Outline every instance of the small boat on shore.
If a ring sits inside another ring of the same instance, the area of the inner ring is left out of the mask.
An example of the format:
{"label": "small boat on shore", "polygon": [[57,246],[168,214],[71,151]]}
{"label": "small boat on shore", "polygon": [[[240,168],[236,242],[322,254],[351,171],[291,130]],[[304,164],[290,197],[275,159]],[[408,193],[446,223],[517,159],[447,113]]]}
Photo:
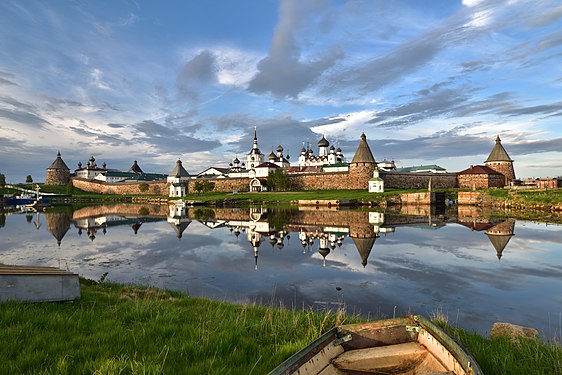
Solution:
{"label": "small boat on shore", "polygon": [[12,300],[26,302],[68,301],[74,300],[80,297],[79,275],[74,273],[57,268],[49,267],[23,266],[16,266],[0,264],[0,302]]}
{"label": "small boat on shore", "polygon": [[270,373],[270,375],[292,374],[305,375],[315,374],[328,375],[353,374],[367,374],[438,375],[484,375],[474,358],[440,328],[421,316],[410,316],[408,317],[384,320],[360,324],[339,326],[332,329],[284,362]]}

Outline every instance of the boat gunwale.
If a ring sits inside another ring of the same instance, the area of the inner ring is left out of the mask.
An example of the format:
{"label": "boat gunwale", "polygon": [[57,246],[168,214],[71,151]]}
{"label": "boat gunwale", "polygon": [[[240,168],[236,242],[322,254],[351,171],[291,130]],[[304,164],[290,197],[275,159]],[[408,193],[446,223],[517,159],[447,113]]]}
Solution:
{"label": "boat gunwale", "polygon": [[338,338],[339,329],[340,325],[332,328],[300,350],[291,356],[270,372],[268,375],[274,375],[291,374],[301,366],[308,361]]}
{"label": "boat gunwale", "polygon": [[392,327],[412,325],[423,328],[440,343],[456,360],[467,374],[474,375],[483,375],[483,373],[473,356],[456,341],[438,326],[422,316],[418,315],[412,315],[404,317],[388,319],[364,323],[360,323],[337,326],[331,329],[299,351],[294,354],[283,362],[268,374],[273,375],[291,374],[298,369],[337,338],[350,333],[358,333],[362,331],[377,329],[384,329]]}

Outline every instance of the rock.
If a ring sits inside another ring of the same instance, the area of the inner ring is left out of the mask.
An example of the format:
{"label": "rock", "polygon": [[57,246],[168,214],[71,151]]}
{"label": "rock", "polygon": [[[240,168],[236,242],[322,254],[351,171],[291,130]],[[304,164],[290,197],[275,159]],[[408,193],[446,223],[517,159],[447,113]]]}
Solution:
{"label": "rock", "polygon": [[539,338],[539,333],[536,329],[528,327],[521,326],[509,323],[503,322],[494,323],[490,332],[490,338],[494,338],[502,336],[506,336],[512,339],[516,339],[522,337],[524,338],[537,339]]}

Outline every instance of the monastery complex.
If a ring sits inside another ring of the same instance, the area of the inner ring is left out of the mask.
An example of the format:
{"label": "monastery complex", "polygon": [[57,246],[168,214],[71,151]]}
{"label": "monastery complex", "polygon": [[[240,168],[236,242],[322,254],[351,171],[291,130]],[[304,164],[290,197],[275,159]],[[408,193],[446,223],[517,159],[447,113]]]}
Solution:
{"label": "monastery complex", "polygon": [[180,159],[168,174],[144,173],[136,160],[127,172],[108,169],[105,163],[100,167],[92,156],[85,166],[78,162],[78,167],[72,174],[59,152],[54,162],[47,168],[46,184],[66,184],[72,181],[73,185],[84,190],[107,194],[153,194],[180,197],[195,191],[195,184],[199,181],[208,181],[214,183],[213,191],[224,192],[263,191],[274,190],[266,182],[269,174],[282,172],[287,175],[290,190],[339,190],[368,189],[372,192],[382,192],[385,188],[424,189],[430,186],[434,188],[462,188],[475,189],[504,187],[515,184],[516,178],[513,161],[503,146],[499,135],[490,153],[483,165],[473,165],[463,171],[451,173],[438,166],[430,166],[397,169],[393,162],[386,161],[376,162],[365,135],[361,135],[356,151],[349,163],[341,150],[332,146],[324,136],[319,140],[317,154],[309,147],[303,147],[298,157],[297,165],[291,165],[289,156],[284,154],[284,148],[280,145],[266,157],[259,149],[257,131],[254,130],[253,145],[242,161],[236,157],[227,168],[210,167],[196,175],[189,175]]}

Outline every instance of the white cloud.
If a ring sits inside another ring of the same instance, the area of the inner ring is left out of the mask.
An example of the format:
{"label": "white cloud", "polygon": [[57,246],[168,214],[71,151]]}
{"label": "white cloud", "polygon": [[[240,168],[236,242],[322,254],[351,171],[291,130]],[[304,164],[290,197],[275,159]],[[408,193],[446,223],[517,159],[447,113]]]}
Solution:
{"label": "white cloud", "polygon": [[257,72],[257,63],[263,56],[259,54],[245,51],[239,49],[226,47],[213,47],[213,53],[216,58],[216,62],[218,70],[217,74],[218,82],[223,85],[245,86]]}
{"label": "white cloud", "polygon": [[462,4],[467,7],[474,7],[478,5],[484,1],[485,0],[462,0]]}
{"label": "white cloud", "polygon": [[103,71],[97,68],[93,68],[90,72],[90,78],[92,79],[91,83],[96,87],[103,90],[110,90],[111,88],[103,79],[104,75]]}
{"label": "white cloud", "polygon": [[344,120],[333,124],[319,125],[310,129],[318,134],[324,134],[331,136],[342,135],[345,131],[346,138],[352,138],[354,139],[358,137],[367,122],[374,117],[375,112],[366,110],[333,117],[328,119],[329,120],[343,119]]}

